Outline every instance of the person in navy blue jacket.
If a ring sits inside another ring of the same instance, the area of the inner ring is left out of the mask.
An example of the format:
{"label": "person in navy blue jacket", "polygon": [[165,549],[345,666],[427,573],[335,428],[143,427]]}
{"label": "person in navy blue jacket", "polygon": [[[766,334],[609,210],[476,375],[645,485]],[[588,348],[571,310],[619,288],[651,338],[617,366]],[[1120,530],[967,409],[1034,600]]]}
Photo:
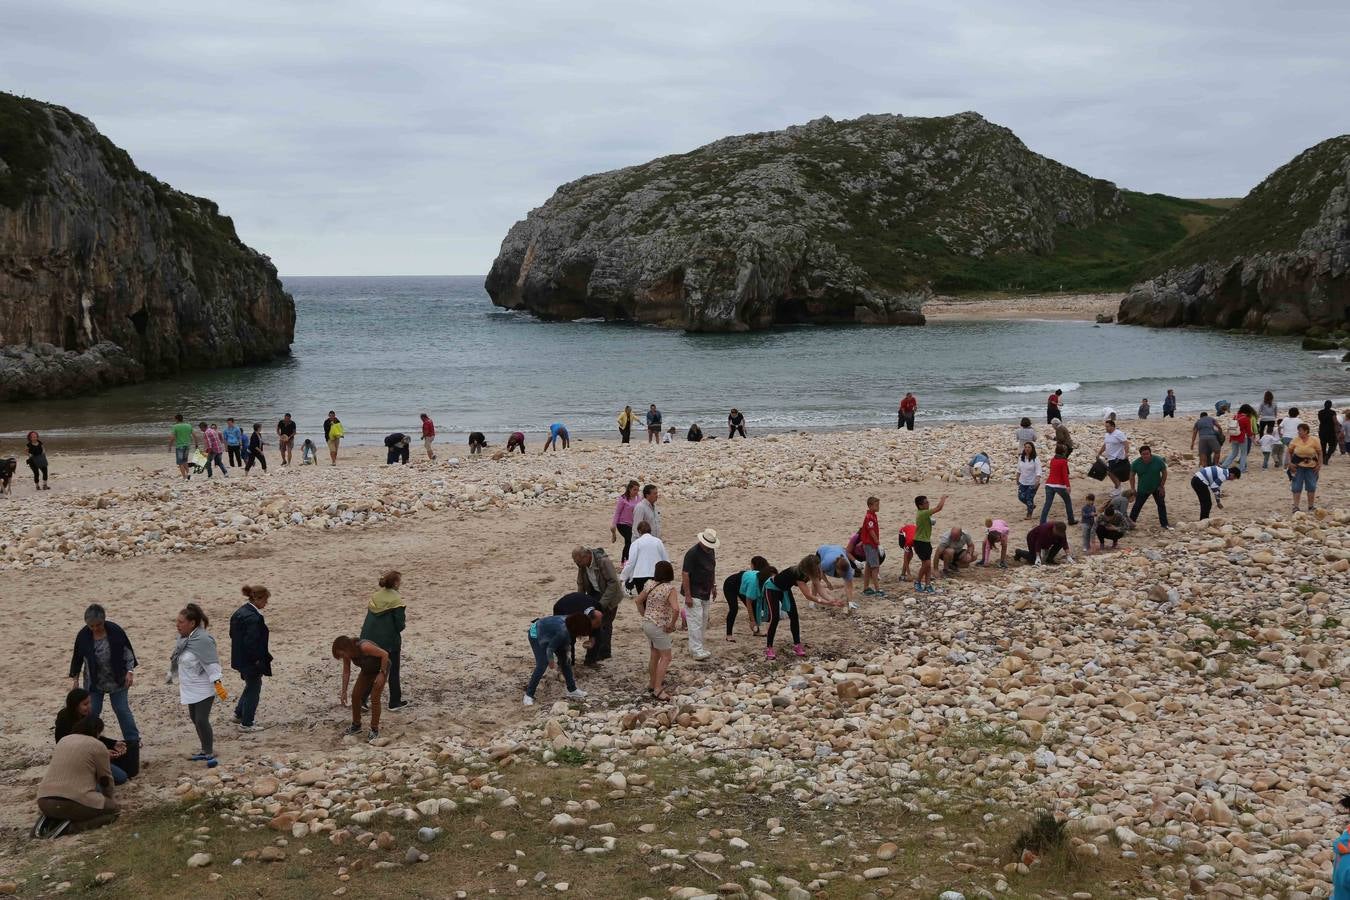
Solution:
{"label": "person in navy blue jacket", "polygon": [[134,682],[134,673],[137,663],[133,648],[124,630],[106,618],[106,610],[100,604],[92,604],[84,611],[85,626],[77,633],[69,673],[72,689],[80,686],[80,675],[84,673],[84,686],[90,693],[92,718],[100,718],[105,696],[110,699],[124,741],[129,746],[139,746],[140,735],[130,707],[128,693]]}
{"label": "person in navy blue jacket", "polygon": [[245,684],[236,705],[234,716],[241,732],[261,731],[262,727],[256,724],[255,719],[261,693],[263,676],[272,676],[271,662],[273,658],[269,651],[269,630],[262,612],[270,598],[270,591],[266,587],[245,585],[241,590],[247,601],[232,614],[229,625],[231,644],[231,667],[239,673]]}

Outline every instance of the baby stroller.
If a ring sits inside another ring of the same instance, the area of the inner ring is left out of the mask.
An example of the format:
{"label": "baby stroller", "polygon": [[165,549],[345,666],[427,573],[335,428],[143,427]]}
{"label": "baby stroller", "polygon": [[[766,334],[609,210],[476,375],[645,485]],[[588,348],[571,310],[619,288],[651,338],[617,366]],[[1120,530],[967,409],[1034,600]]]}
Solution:
{"label": "baby stroller", "polygon": [[192,454],[189,459],[188,465],[189,475],[205,473],[206,468],[207,458],[203,450],[197,449]]}

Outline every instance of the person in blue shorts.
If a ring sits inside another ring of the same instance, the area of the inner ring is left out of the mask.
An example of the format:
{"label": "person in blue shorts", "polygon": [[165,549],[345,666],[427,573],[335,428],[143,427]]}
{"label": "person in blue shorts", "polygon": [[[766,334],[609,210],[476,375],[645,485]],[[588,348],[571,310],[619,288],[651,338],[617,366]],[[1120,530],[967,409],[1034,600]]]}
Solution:
{"label": "person in blue shorts", "polygon": [[546,452],[552,447],[555,451],[560,448],[567,449],[570,445],[570,437],[567,429],[562,423],[554,422],[550,427],[550,434],[548,439],[541,452]]}

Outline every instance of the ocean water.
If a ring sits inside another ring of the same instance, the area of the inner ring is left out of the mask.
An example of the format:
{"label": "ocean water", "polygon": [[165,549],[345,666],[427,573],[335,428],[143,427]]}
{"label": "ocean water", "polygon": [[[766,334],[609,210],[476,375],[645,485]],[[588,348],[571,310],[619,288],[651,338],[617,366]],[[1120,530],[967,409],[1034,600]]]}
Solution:
{"label": "ocean water", "polygon": [[495,437],[517,429],[538,434],[554,421],[565,422],[574,435],[614,435],[616,413],[627,403],[640,413],[653,401],[681,434],[692,421],[717,434],[731,406],[741,409],[751,430],[824,429],[893,425],[899,398],[909,389],[920,399],[920,423],[926,420],[1010,420],[1026,414],[1042,422],[1046,394],[1061,386],[1068,418],[1099,417],[1108,405],[1132,417],[1141,398],[1149,398],[1158,417],[1167,387],[1176,390],[1183,412],[1193,413],[1221,398],[1255,401],[1269,386],[1282,404],[1350,398],[1350,373],[1336,355],[1303,352],[1295,339],[1056,321],[945,322],[921,327],[791,327],[749,334],[696,334],[601,322],[545,323],[491,306],[480,277],[292,277],[283,278],[297,303],[296,339],[291,358],[266,366],[206,372],[104,392],[96,396],[29,405],[0,406],[0,434],[6,439],[35,428],[49,439],[63,436],[114,444],[165,438],[174,411],[192,420],[262,422],[267,435],[282,412],[292,412],[305,436],[319,436],[327,409],[336,409],[351,439],[374,444],[394,430],[418,433],[418,412],[429,411],[447,442],[476,429]]}

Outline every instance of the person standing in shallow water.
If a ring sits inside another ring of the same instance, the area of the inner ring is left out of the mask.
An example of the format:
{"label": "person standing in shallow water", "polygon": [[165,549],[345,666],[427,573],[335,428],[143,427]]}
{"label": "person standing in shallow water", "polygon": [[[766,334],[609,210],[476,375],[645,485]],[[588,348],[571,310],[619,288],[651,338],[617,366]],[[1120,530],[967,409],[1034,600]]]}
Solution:
{"label": "person standing in shallow water", "polygon": [[1047,409],[1046,416],[1047,424],[1056,424],[1056,420],[1062,420],[1062,397],[1063,393],[1062,389],[1057,389],[1047,397]]}
{"label": "person standing in shallow water", "polygon": [[1168,389],[1163,403],[1162,414],[1162,418],[1174,418],[1177,401],[1174,390]]}

